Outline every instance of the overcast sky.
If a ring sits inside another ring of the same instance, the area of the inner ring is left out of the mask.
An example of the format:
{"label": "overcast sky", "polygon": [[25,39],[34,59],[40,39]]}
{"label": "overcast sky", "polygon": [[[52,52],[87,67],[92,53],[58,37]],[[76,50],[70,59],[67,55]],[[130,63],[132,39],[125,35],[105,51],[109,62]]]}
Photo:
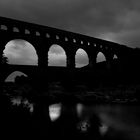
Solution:
{"label": "overcast sky", "polygon": [[37,23],[66,30],[83,34],[108,40],[123,44],[132,47],[140,47],[140,0],[0,0],[0,16],[3,16],[17,19],[29,22]]}
{"label": "overcast sky", "polygon": [[0,0],[0,15],[3,16],[9,17],[26,21],[45,25],[59,28],[88,35],[90,36],[102,38],[125,44],[129,46],[135,47],[139,47],[140,43],[139,39],[140,33],[140,0]]}

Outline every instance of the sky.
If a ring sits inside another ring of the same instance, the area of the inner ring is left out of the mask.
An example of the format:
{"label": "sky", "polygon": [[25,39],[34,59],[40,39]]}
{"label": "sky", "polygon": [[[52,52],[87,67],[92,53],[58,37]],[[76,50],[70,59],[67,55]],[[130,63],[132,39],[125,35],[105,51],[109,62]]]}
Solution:
{"label": "sky", "polygon": [[37,23],[66,30],[76,32],[87,35],[117,42],[133,47],[139,47],[140,43],[139,39],[140,31],[140,1],[138,0],[27,0],[29,1],[23,0],[0,0],[0,16],[3,16],[17,19],[29,22]]}
{"label": "sky", "polygon": [[[27,0],[0,0],[0,16],[3,16],[25,21],[53,27],[70,31],[87,35],[93,37],[95,37],[119,43],[126,45],[130,47],[140,47],[140,38],[139,40],[140,32],[140,0]],[[34,65],[36,58],[33,54],[31,58],[30,52],[25,49],[21,48],[21,46],[26,47],[26,46],[30,47],[31,45],[26,42],[22,41],[12,41],[9,46],[12,46],[12,48],[8,49],[11,53],[7,51],[8,55],[12,61],[19,63],[19,61],[21,58],[23,63],[30,62]],[[55,62],[51,65],[57,64],[64,65],[64,55],[63,51],[54,51],[50,51],[52,59],[56,59],[56,55],[60,54],[59,62]],[[80,61],[79,65],[88,63],[87,61],[82,59],[80,55],[79,56]],[[28,62],[23,58],[29,58]],[[82,53],[81,55],[87,55]],[[14,57],[18,58],[20,59],[15,59]],[[18,48],[17,50],[14,48]],[[14,56],[11,55],[15,54]],[[27,52],[27,54],[24,53]]]}

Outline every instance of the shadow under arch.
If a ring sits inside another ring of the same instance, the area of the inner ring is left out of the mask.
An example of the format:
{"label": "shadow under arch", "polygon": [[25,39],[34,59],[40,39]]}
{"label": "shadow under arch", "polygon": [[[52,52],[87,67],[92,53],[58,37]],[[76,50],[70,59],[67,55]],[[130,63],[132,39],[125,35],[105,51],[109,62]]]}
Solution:
{"label": "shadow under arch", "polygon": [[99,51],[101,52],[98,52],[96,59],[96,63],[98,63],[106,61],[106,58],[103,52]]}
{"label": "shadow under arch", "polygon": [[80,68],[88,65],[89,63],[89,58],[87,53],[84,49],[80,48],[76,51],[75,58],[75,64],[76,62],[75,66],[76,68]]}
{"label": "shadow under arch", "polygon": [[23,65],[38,65],[38,56],[35,49],[33,45],[27,41],[23,39],[15,39],[10,41],[5,45],[5,49],[3,51],[3,55],[8,58],[8,62],[6,63],[10,64]]}
{"label": "shadow under arch", "polygon": [[65,50],[59,45],[58,44],[54,44],[50,46],[48,53],[48,66],[56,66],[60,67],[58,66],[62,67],[66,67],[67,66],[66,62],[67,58]]}

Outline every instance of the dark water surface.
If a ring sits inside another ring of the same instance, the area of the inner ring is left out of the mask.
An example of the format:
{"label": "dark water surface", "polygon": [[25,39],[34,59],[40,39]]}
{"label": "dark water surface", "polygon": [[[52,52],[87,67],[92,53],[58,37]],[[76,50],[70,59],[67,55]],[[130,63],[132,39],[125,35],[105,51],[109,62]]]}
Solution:
{"label": "dark water surface", "polygon": [[101,121],[104,125],[108,127],[108,129],[106,133],[106,136],[112,139],[120,139],[135,140],[139,140],[140,138],[140,106],[132,105],[108,105],[104,106],[100,105],[102,106],[97,106],[95,109],[101,120]]}
{"label": "dark water surface", "polygon": [[118,104],[103,104],[98,105],[94,104],[88,104],[78,103],[72,104],[59,102],[56,104],[39,104],[34,102],[31,106],[28,101],[22,101],[22,104],[19,98],[11,102],[11,98],[3,97],[2,96],[0,104],[1,114],[0,116],[1,138],[6,137],[4,138],[17,139],[36,139],[34,138],[43,139],[70,139],[75,138],[82,139],[117,140],[140,140],[140,105]]}

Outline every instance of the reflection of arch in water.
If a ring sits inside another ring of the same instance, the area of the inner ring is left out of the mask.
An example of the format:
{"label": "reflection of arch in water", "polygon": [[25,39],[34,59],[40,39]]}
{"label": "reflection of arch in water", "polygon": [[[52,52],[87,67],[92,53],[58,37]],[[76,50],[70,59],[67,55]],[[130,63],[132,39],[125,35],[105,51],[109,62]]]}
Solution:
{"label": "reflection of arch in water", "polygon": [[61,115],[61,111],[62,107],[61,103],[57,103],[59,104],[53,104],[49,106],[49,115],[52,122],[56,121],[60,116]]}
{"label": "reflection of arch in water", "polygon": [[15,82],[15,78],[18,76],[22,76],[29,77],[27,75],[22,72],[18,71],[15,71],[10,74],[8,76],[5,80],[5,82]]}
{"label": "reflection of arch in water", "polygon": [[8,27],[5,25],[0,25],[0,29],[3,30],[8,30]]}
{"label": "reflection of arch in water", "polygon": [[76,106],[77,117],[78,115],[79,119],[82,115],[84,107],[84,105],[80,103],[79,102]]}
{"label": "reflection of arch in water", "polygon": [[86,66],[89,64],[89,59],[88,55],[85,50],[84,50],[80,48],[76,51],[76,53],[75,57],[76,67],[79,68]]}
{"label": "reflection of arch in water", "polygon": [[8,59],[8,64],[12,64],[27,65],[38,65],[38,56],[37,56],[35,48],[28,42],[24,40],[20,39],[14,39],[16,40],[12,40],[7,43],[3,52],[4,56],[6,56]]}
{"label": "reflection of arch in water", "polygon": [[65,50],[59,45],[55,44],[54,44],[49,48],[48,55],[48,66],[66,66],[66,58],[67,60]]}
{"label": "reflection of arch in water", "polygon": [[114,53],[113,59],[118,59],[118,56],[115,54]]}
{"label": "reflection of arch in water", "polygon": [[97,55],[96,60],[97,63],[106,61],[106,59],[105,55],[101,52],[100,51]]}

